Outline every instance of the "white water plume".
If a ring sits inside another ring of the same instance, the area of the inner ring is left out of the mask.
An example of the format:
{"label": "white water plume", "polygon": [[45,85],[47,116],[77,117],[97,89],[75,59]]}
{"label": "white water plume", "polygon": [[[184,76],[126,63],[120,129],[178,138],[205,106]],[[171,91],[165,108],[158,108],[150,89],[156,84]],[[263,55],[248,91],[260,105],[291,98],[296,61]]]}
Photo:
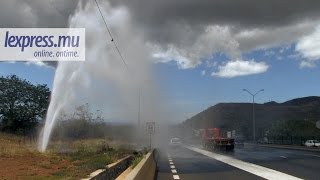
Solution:
{"label": "white water plume", "polygon": [[52,130],[62,113],[63,112],[72,112],[76,106],[86,103],[102,110],[107,118],[111,118],[135,121],[137,120],[137,107],[139,90],[143,98],[144,119],[142,122],[152,118],[153,122],[157,120],[155,115],[158,111],[155,89],[151,72],[150,58],[149,52],[143,38],[143,34],[134,29],[130,22],[130,18],[127,9],[121,7],[117,8],[111,8],[107,2],[101,3],[101,8],[115,39],[127,62],[129,68],[127,69],[123,63],[113,44],[110,37],[107,32],[95,3],[86,3],[84,7],[80,4],[77,11],[69,20],[69,26],[73,28],[86,28],[86,61],[82,62],[59,62],[55,75],[50,104],[47,112],[46,121],[42,136],[39,143],[39,151],[45,151],[48,145]]}

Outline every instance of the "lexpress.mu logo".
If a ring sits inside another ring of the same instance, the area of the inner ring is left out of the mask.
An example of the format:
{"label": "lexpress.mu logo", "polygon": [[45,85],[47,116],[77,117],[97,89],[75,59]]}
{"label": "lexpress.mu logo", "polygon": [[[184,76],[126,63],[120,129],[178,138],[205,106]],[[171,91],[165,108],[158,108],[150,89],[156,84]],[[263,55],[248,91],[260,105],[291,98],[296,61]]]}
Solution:
{"label": "lexpress.mu logo", "polygon": [[85,28],[18,28],[6,28],[4,29],[0,29],[0,43],[3,45],[0,45],[0,60],[42,60],[46,61],[55,60],[78,60],[83,61],[85,58]]}
{"label": "lexpress.mu logo", "polygon": [[79,47],[79,44],[80,36],[58,36],[58,37],[51,35],[52,36],[45,35],[47,36],[21,36],[11,35],[9,31],[6,31],[4,48],[5,47],[17,47],[21,48],[22,53],[23,52],[25,48],[34,46],[37,47]]}

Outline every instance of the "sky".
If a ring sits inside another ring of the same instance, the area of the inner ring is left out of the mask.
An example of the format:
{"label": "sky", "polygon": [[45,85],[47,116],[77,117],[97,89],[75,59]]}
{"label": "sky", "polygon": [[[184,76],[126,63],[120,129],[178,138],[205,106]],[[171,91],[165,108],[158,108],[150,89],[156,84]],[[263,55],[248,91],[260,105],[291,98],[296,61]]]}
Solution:
{"label": "sky", "polygon": [[[165,104],[178,114],[175,120],[182,121],[211,106],[221,102],[250,102],[252,97],[241,89],[247,89],[252,92],[264,89],[256,98],[257,103],[264,103],[270,101],[284,102],[293,98],[308,96],[320,96],[319,72],[320,48],[320,1],[276,0],[262,1],[250,0],[237,1],[225,0],[163,0],[159,1],[141,0],[133,1],[119,0],[99,1],[115,38],[128,37],[117,30],[117,26],[132,30],[131,36],[141,42],[152,65],[152,69],[155,76],[154,83],[164,92],[159,96],[166,100]],[[71,19],[80,11],[88,7],[94,8],[94,4],[88,1],[74,0],[67,1],[55,0],[42,1],[38,0],[14,0],[0,2],[0,27],[69,27]],[[0,64],[0,75],[15,74],[36,84],[47,84],[52,90],[57,63],[53,62],[41,62],[33,63],[17,62],[13,63],[4,62]],[[124,43],[130,46],[131,38],[126,41],[120,41],[119,46],[123,51],[125,58],[127,52]],[[127,57],[128,65],[136,62]],[[121,20],[122,14],[126,14],[126,21]]]}

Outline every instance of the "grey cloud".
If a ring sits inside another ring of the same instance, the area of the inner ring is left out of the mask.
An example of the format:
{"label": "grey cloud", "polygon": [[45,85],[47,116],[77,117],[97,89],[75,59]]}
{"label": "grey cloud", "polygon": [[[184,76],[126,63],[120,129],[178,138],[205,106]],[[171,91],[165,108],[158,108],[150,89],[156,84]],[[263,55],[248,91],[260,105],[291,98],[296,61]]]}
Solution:
{"label": "grey cloud", "polygon": [[[271,29],[274,27],[281,27],[290,26],[304,20],[311,21],[320,17],[320,1],[316,0],[266,0],[268,1],[246,0],[237,1],[231,0],[140,0],[108,0],[114,6],[125,6],[129,11],[136,26],[146,33],[148,39],[160,44],[165,43],[173,43],[182,46],[187,43],[195,41],[199,35],[204,32],[207,25],[226,25],[231,26],[233,31],[236,33],[244,29],[264,28]],[[84,4],[90,1],[85,0],[45,0],[9,0],[0,2],[0,27],[67,27],[69,18],[75,11],[80,1]],[[102,4],[103,0],[97,0]]]}
{"label": "grey cloud", "polygon": [[21,27],[30,26],[32,27],[36,25],[37,18],[38,18],[32,11],[32,9],[30,5],[24,1],[12,0],[8,1],[1,1],[0,6],[0,27],[2,28],[17,27]]}
{"label": "grey cloud", "polygon": [[[143,33],[146,42],[154,45],[165,52],[170,48],[177,52],[175,57],[180,57],[183,63],[191,66],[186,68],[190,68],[202,63],[200,59],[216,52],[224,52],[231,58],[240,52],[253,50],[259,48],[268,48],[294,42],[301,37],[311,33],[320,21],[320,0],[266,0],[264,1],[256,0],[150,0],[97,0],[102,5],[109,2],[112,7],[125,7],[128,11],[135,30]],[[94,3],[94,1],[78,0],[70,0],[66,1],[62,0],[9,0],[0,2],[0,27],[68,27],[68,22],[71,15],[74,14],[80,1],[84,4],[89,2]],[[207,38],[212,38],[215,42],[206,42],[204,37],[209,33],[205,31],[212,26],[216,27],[227,28],[228,32],[224,34],[211,34]],[[219,36],[226,37],[218,42]],[[109,13],[105,12],[106,17]]]}
{"label": "grey cloud", "polygon": [[34,27],[68,27],[68,19],[75,11],[80,1],[84,3],[87,1],[77,0],[70,0],[66,1],[62,0],[10,0],[0,1],[0,27],[14,28],[25,27],[23,28]]}
{"label": "grey cloud", "polygon": [[[308,19],[310,20],[319,18],[320,12],[320,1],[316,0],[307,0],[303,1],[299,0],[270,0],[266,1],[248,0],[243,0],[239,1],[229,0],[170,0],[108,0],[114,6],[123,6],[127,7],[136,23],[143,28],[150,28],[155,31],[145,29],[152,34],[162,33],[167,30],[169,32],[174,29],[177,23],[187,26],[192,26],[192,29],[201,30],[203,26],[210,24],[221,25],[232,25],[247,28],[281,26],[285,26],[299,21]],[[25,0],[9,0],[0,2],[0,26],[24,27],[28,26],[57,27],[66,27],[68,24],[68,19],[75,11],[79,2],[86,3],[90,1],[84,0]],[[103,0],[97,0],[102,4]],[[158,30],[160,27],[165,29]]]}
{"label": "grey cloud", "polygon": [[311,18],[317,18],[320,10],[320,1],[314,0],[308,0],[304,1],[298,0],[270,0],[266,1],[248,0],[234,1],[236,0],[174,0],[176,1],[168,0],[119,0],[110,0],[113,4],[117,5],[121,4],[127,6],[135,16],[135,18],[143,23],[165,24],[167,22],[171,20],[180,21],[187,21],[194,24],[206,24],[210,23],[217,24],[223,24],[227,23],[234,24],[241,24],[245,26],[257,26],[282,25],[294,22],[300,19]]}
{"label": "grey cloud", "polygon": [[[316,0],[269,0],[265,1],[253,0],[243,0],[239,1],[231,0],[143,0],[110,0],[111,5],[116,6],[124,6],[128,9],[137,28],[145,33],[147,41],[150,41],[165,48],[174,46],[179,49],[184,49],[193,45],[204,34],[207,27],[216,25],[230,28],[231,37],[227,39],[239,42],[239,50],[244,51],[248,51],[260,48],[267,48],[295,42],[300,37],[312,32],[317,24],[319,24],[320,16],[320,1]],[[250,33],[246,36],[242,36],[245,32]],[[218,49],[223,51],[225,49]]]}
{"label": "grey cloud", "polygon": [[[202,59],[210,56],[210,53],[222,52],[227,54],[231,61],[238,59],[242,59],[241,54],[237,57],[234,54],[260,49],[272,48],[297,42],[302,37],[312,33],[320,21],[320,1],[314,0],[300,1],[302,0],[270,0],[266,1],[252,0],[243,0],[239,1],[229,0],[160,0],[140,0],[136,1],[128,0],[110,0],[114,6],[126,6],[130,12],[135,23],[138,28],[145,32],[147,40],[161,47],[163,52],[160,56],[167,58],[162,62],[167,62],[171,60],[175,60],[180,68],[192,68],[201,63]],[[206,36],[206,29],[213,26],[227,27],[230,34],[221,32],[210,33],[210,36]],[[203,41],[203,35],[213,42]]]}
{"label": "grey cloud", "polygon": [[259,28],[244,30],[240,32],[234,34],[234,38],[241,43],[240,50],[243,51],[249,51],[255,49],[265,49],[279,46],[284,44],[288,44],[296,42],[300,38],[305,35],[312,33],[317,25],[320,24],[320,18],[319,20],[309,21],[305,21],[290,25],[277,27]]}

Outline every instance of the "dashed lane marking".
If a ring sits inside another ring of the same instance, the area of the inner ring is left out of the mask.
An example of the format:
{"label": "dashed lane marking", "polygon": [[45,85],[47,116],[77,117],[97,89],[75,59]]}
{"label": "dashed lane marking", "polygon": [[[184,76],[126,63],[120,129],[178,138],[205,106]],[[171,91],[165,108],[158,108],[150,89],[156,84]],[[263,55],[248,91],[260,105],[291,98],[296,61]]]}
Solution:
{"label": "dashed lane marking", "polygon": [[176,170],[173,162],[169,154],[168,153],[168,158],[171,170],[171,171],[174,175],[173,174],[173,179],[176,179],[174,180],[179,179],[180,179],[179,175],[177,175],[177,170]]}
{"label": "dashed lane marking", "polygon": [[173,175],[173,178],[176,179],[180,179],[179,175]]}
{"label": "dashed lane marking", "polygon": [[177,173],[176,169],[171,169],[172,173]]}
{"label": "dashed lane marking", "polygon": [[204,155],[222,162],[232,166],[250,173],[261,177],[267,179],[275,180],[277,179],[296,180],[301,180],[300,178],[281,172],[268,168],[251,163],[236,159],[232,157],[227,156],[218,154],[201,149],[189,146],[185,146],[186,148]]}
{"label": "dashed lane marking", "polygon": [[288,158],[285,156],[279,156],[282,158]]}

